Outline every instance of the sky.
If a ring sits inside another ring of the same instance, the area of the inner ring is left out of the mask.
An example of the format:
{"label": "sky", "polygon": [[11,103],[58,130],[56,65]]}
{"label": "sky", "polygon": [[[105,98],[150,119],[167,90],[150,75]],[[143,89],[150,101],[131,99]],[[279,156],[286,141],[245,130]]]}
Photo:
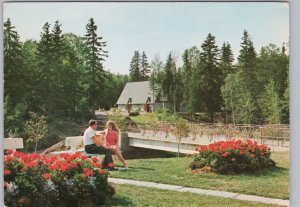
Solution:
{"label": "sky", "polygon": [[200,47],[209,32],[216,37],[217,44],[221,47],[223,42],[230,42],[236,60],[239,53],[241,40],[244,29],[248,31],[258,53],[260,48],[271,43],[281,47],[283,42],[289,42],[289,10],[288,3],[252,2],[245,3],[205,2],[181,2],[173,3],[167,2],[123,3],[85,2],[61,3],[57,2],[21,3],[4,3],[4,21],[9,18],[19,34],[22,42],[28,39],[39,40],[43,25],[47,22],[53,26],[57,19],[62,25],[63,33],[72,33],[82,36],[86,33],[85,26],[92,16],[98,28],[97,34],[107,41],[107,49],[109,56],[104,63],[106,69],[115,73],[128,74],[131,59],[135,50],[146,52],[149,62],[158,55],[164,62],[171,51],[177,58],[177,65],[182,66],[182,54],[184,50],[195,46]]}

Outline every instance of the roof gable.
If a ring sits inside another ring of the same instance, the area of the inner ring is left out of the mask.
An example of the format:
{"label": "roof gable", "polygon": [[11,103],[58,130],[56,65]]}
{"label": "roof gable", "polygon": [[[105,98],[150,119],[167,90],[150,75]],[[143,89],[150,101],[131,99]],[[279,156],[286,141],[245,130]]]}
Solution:
{"label": "roof gable", "polygon": [[153,94],[150,88],[150,84],[149,81],[142,81],[140,82],[128,82],[125,86],[117,102],[118,106],[120,104],[127,104],[129,99],[131,98],[132,101],[131,104],[144,104],[148,101],[147,100],[149,96],[151,101],[149,103],[153,104]]}

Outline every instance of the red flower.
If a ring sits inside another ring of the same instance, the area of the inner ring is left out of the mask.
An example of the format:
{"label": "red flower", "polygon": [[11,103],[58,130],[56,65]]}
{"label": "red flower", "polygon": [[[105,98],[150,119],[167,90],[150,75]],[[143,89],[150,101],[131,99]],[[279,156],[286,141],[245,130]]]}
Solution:
{"label": "red flower", "polygon": [[92,157],[92,159],[94,162],[98,162],[99,161],[97,157]]}
{"label": "red flower", "polygon": [[13,152],[12,150],[8,149],[5,151],[6,156],[7,155],[11,155]]}
{"label": "red flower", "polygon": [[8,162],[12,161],[13,159],[13,157],[11,156],[5,156],[5,159],[4,160]]}
{"label": "red flower", "polygon": [[31,159],[35,160],[36,159],[40,158],[40,155],[37,153],[35,153],[31,155]]}
{"label": "red flower", "polygon": [[231,161],[236,161],[236,158],[232,158]]}
{"label": "red flower", "polygon": [[56,161],[57,159],[57,157],[55,156],[51,156],[49,160],[51,163]]}
{"label": "red flower", "polygon": [[112,161],[112,163],[108,164],[108,167],[112,168],[116,166],[115,165]]}
{"label": "red flower", "polygon": [[87,156],[83,155],[82,154],[80,158],[82,159],[80,160],[84,160],[88,158]]}
{"label": "red flower", "polygon": [[100,172],[100,174],[106,174],[107,173],[105,169],[101,169]]}
{"label": "red flower", "polygon": [[47,173],[45,173],[44,176],[44,178],[48,179],[47,180],[51,179],[51,174]]}
{"label": "red flower", "polygon": [[93,174],[93,172],[88,168],[83,168],[83,171],[86,172],[82,175],[85,177],[94,175]]}
{"label": "red flower", "polygon": [[102,164],[98,162],[99,163],[95,163],[95,167],[100,168],[102,167]]}
{"label": "red flower", "polygon": [[59,168],[58,163],[57,165],[56,163],[52,165],[48,168],[51,170],[57,170]]}
{"label": "red flower", "polygon": [[64,172],[65,171],[69,168],[68,167],[67,165],[62,165],[60,169],[60,171]]}
{"label": "red flower", "polygon": [[18,157],[23,157],[21,156],[26,155],[22,152],[17,151],[13,152],[13,156]]}
{"label": "red flower", "polygon": [[11,171],[6,169],[4,171],[4,175],[8,175],[11,174]]}
{"label": "red flower", "polygon": [[39,163],[32,161],[28,161],[30,162],[26,162],[25,165],[26,167],[30,168],[34,167]]}
{"label": "red flower", "polygon": [[226,157],[230,154],[227,152],[226,152],[222,154],[222,157]]}

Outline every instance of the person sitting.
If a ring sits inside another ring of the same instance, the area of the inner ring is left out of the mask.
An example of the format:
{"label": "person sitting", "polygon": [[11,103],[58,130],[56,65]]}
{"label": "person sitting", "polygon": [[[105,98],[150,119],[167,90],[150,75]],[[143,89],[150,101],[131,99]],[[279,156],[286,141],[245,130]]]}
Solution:
{"label": "person sitting", "polygon": [[117,157],[122,163],[123,164],[125,169],[128,169],[128,165],[121,153],[119,143],[119,139],[120,131],[116,124],[112,121],[108,121],[106,125],[107,128],[99,133],[100,134],[104,135],[106,139],[106,147],[112,150]]}
{"label": "person sitting", "polygon": [[95,144],[96,142],[96,134],[97,122],[94,120],[90,120],[89,122],[89,126],[85,131],[83,136],[83,140],[85,147],[85,149],[86,153],[93,154],[105,154],[105,156],[102,162],[103,169],[104,168],[105,168],[111,171],[117,170],[118,169],[114,168],[114,164],[112,158],[113,151],[109,148],[104,146],[99,146]]}

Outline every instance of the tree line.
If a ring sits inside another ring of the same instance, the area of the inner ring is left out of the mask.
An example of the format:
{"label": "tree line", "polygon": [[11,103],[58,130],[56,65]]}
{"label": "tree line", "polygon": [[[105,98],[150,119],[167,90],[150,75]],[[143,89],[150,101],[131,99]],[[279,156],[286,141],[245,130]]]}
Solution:
{"label": "tree line", "polygon": [[[256,52],[252,41],[247,31],[245,30],[241,39],[239,55],[235,64],[231,46],[228,42],[224,42],[220,48],[216,43],[216,39],[213,35],[209,33],[200,48],[195,46],[185,50],[182,56],[183,64],[180,68],[177,66],[173,55],[170,53],[164,63],[157,55],[151,62],[149,77],[150,86],[156,96],[161,97],[167,97],[169,102],[174,104],[173,112],[186,111],[193,115],[199,112],[203,112],[209,115],[211,123],[216,112],[222,112],[225,122],[245,124],[259,124],[268,123],[272,124],[289,123],[289,78],[288,80],[289,57],[287,53],[287,45],[283,44],[281,48],[271,43],[262,47],[259,53]],[[142,81],[132,72],[134,67],[130,67],[130,81]],[[137,56],[135,51],[132,61],[134,61]]]}
{"label": "tree line", "polygon": [[23,137],[26,120],[30,118],[29,112],[33,112],[41,116],[46,116],[48,121],[60,119],[81,122],[92,117],[94,110],[100,108],[108,109],[115,104],[124,86],[128,80],[128,75],[114,74],[104,68],[103,64],[109,53],[105,49],[107,43],[101,35],[93,18],[90,18],[86,25],[86,31],[84,36],[80,36],[70,33],[63,33],[61,24],[58,20],[52,26],[47,22],[43,25],[39,41],[29,39],[23,42],[20,41],[20,37],[16,29],[9,18],[4,23],[4,107],[5,137],[10,132]]}

